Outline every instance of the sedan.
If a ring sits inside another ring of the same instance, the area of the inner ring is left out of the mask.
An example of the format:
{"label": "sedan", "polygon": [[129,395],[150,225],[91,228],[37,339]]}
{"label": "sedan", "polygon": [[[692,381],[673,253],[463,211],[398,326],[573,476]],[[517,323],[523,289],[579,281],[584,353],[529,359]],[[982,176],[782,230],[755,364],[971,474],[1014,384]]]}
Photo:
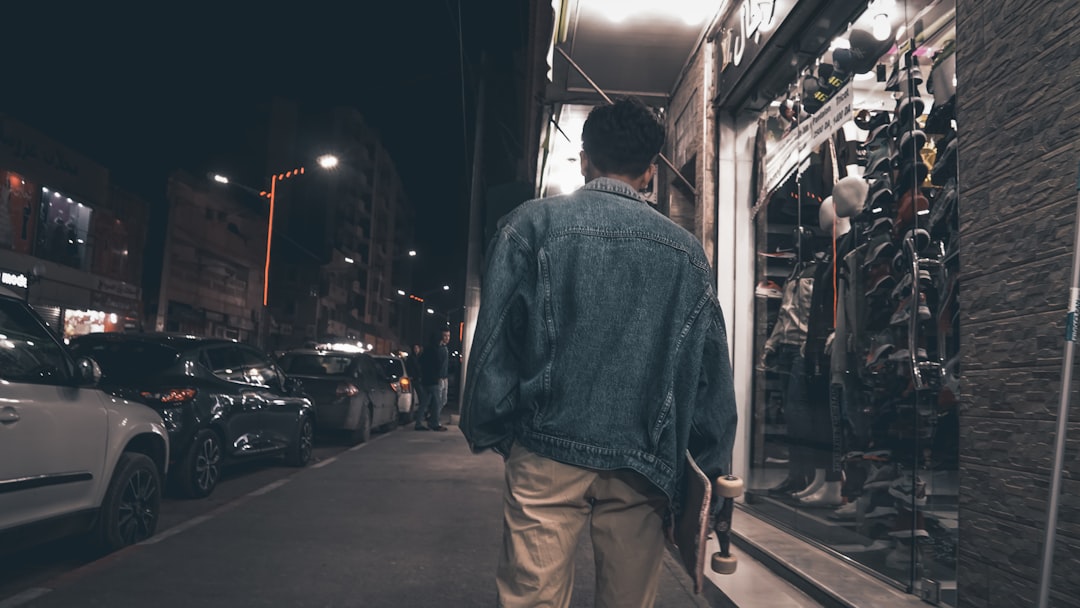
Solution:
{"label": "sedan", "polygon": [[321,349],[299,349],[288,351],[279,358],[279,363],[287,376],[300,382],[306,395],[313,401],[320,431],[345,431],[351,444],[363,443],[369,439],[372,429],[388,430],[395,427],[398,419],[397,394],[383,371],[368,354],[343,350]]}
{"label": "sedan", "polygon": [[156,333],[127,334],[99,333],[74,338],[70,344],[76,355],[94,358],[103,372],[100,387],[116,396],[144,403],[158,411],[168,428],[173,457],[170,478],[183,495],[199,499],[210,494],[218,482],[225,462],[269,455],[281,455],[290,466],[305,466],[312,457],[314,418],[312,404],[265,354],[250,346],[227,340]]}

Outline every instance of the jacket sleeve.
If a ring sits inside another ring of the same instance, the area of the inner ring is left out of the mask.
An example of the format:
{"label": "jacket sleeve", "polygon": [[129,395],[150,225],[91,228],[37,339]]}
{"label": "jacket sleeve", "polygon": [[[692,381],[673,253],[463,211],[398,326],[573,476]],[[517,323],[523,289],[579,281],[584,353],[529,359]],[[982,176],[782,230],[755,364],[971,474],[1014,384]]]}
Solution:
{"label": "jacket sleeve", "polygon": [[719,306],[715,305],[708,314],[699,377],[696,402],[688,446],[689,451],[708,478],[713,479],[730,472],[737,417],[732,367],[730,360],[724,319]]}
{"label": "jacket sleeve", "polygon": [[460,426],[473,452],[479,452],[491,448],[506,456],[513,440],[513,423],[518,403],[521,362],[521,348],[524,338],[524,320],[530,306],[528,294],[534,272],[528,248],[523,239],[509,226],[503,226],[489,245],[486,271],[482,281],[481,302],[467,365]]}

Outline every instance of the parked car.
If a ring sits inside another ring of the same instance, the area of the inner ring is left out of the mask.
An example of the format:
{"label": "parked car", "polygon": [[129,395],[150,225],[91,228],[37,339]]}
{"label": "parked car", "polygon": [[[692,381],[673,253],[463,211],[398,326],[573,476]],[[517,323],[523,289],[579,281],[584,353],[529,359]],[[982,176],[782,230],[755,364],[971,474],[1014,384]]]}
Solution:
{"label": "parked car", "polygon": [[313,401],[320,431],[345,431],[353,445],[368,441],[373,428],[387,430],[397,425],[397,395],[384,373],[371,356],[361,352],[331,347],[315,349],[297,349],[288,351],[277,360],[288,377],[300,381],[303,392]]}
{"label": "parked car", "polygon": [[408,373],[405,363],[400,357],[392,355],[372,355],[373,359],[379,364],[391,386],[397,395],[396,401],[399,423],[404,424],[411,420],[414,406],[418,404],[413,380]]}
{"label": "parked car", "polygon": [[73,534],[89,533],[91,541],[109,551],[152,537],[158,522],[163,477],[167,470],[169,450],[168,435],[161,417],[148,407],[112,397],[94,387],[100,377],[100,368],[90,359],[75,360],[30,307],[12,292],[0,287],[0,519],[0,553]]}
{"label": "parked car", "polygon": [[161,414],[171,439],[173,459],[170,479],[182,494],[193,498],[206,497],[216,488],[225,462],[267,455],[283,455],[287,465],[303,467],[312,459],[314,412],[310,401],[299,393],[297,383],[289,381],[270,357],[256,348],[228,340],[156,333],[96,333],[74,338],[70,344],[75,353],[98,361],[103,373],[101,387],[118,396],[148,404]]}

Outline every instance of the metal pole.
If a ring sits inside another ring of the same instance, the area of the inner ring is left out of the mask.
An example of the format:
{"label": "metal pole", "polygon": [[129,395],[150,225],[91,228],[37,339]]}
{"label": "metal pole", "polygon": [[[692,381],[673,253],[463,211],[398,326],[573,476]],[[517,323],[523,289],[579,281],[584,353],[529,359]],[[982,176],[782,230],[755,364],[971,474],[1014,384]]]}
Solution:
{"label": "metal pole", "polygon": [[[588,83],[608,104],[613,104],[612,100],[584,71],[561,47],[554,47],[560,54]],[[658,153],[658,157],[686,186],[696,198],[697,192],[696,187],[685,178],[673,164],[662,153]]]}
{"label": "metal pole", "polygon": [[1071,282],[1066,327],[1066,337],[1055,445],[1055,458],[1051,476],[1051,490],[1048,505],[1048,512],[1043,554],[1038,608],[1047,608],[1048,604],[1053,562],[1053,555],[1064,459],[1070,395],[1071,391],[1075,344],[1077,339],[1077,315],[1080,308],[1080,225],[1080,169],[1078,169],[1077,180],[1077,213],[1074,228],[1074,243]]}

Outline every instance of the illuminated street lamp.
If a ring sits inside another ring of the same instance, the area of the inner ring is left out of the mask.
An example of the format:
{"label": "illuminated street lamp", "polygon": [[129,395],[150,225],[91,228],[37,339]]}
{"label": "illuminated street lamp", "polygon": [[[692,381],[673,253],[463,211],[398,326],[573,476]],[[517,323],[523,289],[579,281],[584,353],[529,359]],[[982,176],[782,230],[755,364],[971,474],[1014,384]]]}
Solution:
{"label": "illuminated street lamp", "polygon": [[[277,185],[280,182],[290,178],[305,174],[305,167],[301,166],[285,172],[271,175],[269,191],[259,191],[255,189],[237,184],[232,184],[269,199],[269,216],[268,221],[266,251],[264,263],[263,298],[263,307],[268,306],[268,294],[271,254]],[[335,155],[325,154],[317,158],[316,162],[324,169],[329,170],[338,166],[340,160]],[[213,173],[212,178],[215,182],[228,185],[232,183],[228,176]]]}

